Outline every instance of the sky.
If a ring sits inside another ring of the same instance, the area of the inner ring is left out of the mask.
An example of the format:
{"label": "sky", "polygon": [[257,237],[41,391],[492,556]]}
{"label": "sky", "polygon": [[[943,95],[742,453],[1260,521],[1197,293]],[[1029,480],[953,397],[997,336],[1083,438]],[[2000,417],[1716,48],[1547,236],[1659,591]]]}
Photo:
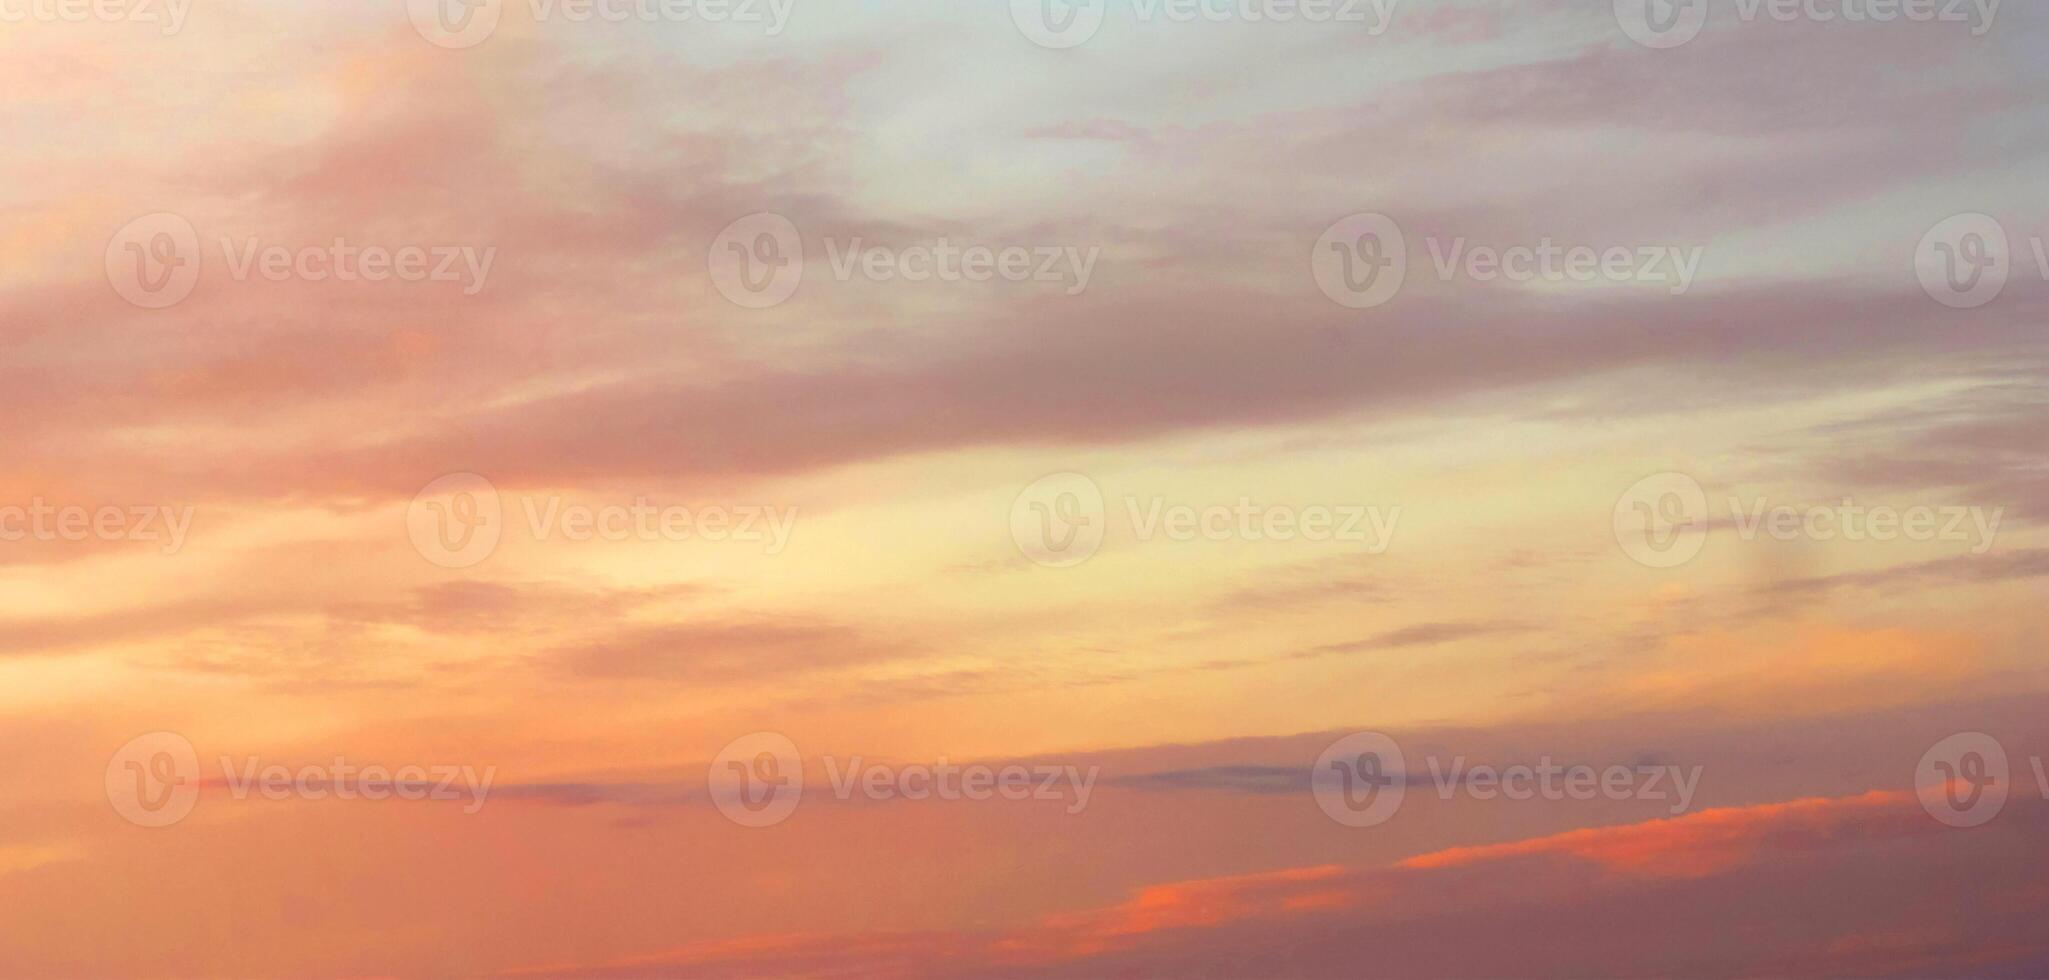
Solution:
{"label": "sky", "polygon": [[2042,591],[2049,574],[2049,102],[2049,11],[2015,1],[1475,0],[733,0],[0,0],[0,743],[0,975],[26,977],[979,977],[2038,976],[2049,974],[2049,716]]}

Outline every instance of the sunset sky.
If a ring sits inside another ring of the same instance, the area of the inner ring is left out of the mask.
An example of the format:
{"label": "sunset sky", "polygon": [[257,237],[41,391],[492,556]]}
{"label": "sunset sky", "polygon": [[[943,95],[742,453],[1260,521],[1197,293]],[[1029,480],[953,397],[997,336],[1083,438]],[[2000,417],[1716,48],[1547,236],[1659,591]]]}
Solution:
{"label": "sunset sky", "polygon": [[[1174,0],[476,0],[0,0],[0,775],[0,977],[1004,977],[2049,976],[2049,607],[2049,11],[2032,2],[1543,0],[1210,0],[1194,14]],[[1478,773],[1551,765],[1610,783],[1511,798]],[[980,791],[905,793],[950,766],[989,777]]]}

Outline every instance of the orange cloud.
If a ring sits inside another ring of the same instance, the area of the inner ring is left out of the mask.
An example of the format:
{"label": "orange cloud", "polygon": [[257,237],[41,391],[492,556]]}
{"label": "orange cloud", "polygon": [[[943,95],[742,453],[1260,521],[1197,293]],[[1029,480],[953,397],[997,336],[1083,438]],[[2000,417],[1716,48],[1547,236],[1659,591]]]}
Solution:
{"label": "orange cloud", "polygon": [[1820,839],[1848,825],[1881,825],[1893,832],[1906,833],[1921,829],[1919,816],[1902,805],[1915,799],[1913,793],[1874,791],[1863,796],[1840,799],[1809,799],[1750,807],[1712,810],[1675,818],[1619,827],[1586,829],[1510,844],[1448,849],[1403,860],[1397,867],[1416,869],[1445,869],[1540,855],[1566,855],[1598,864],[1612,872],[1642,876],[1692,878],[1721,873],[1755,860],[1766,846],[1783,848]]}
{"label": "orange cloud", "polygon": [[[1851,889],[1875,848],[1910,865],[1957,860],[1959,840],[1923,813],[1909,792],[1873,792],[1851,797],[1801,800],[1709,811],[1676,819],[1588,829],[1505,844],[1440,850],[1374,869],[1321,866],[1150,886],[1113,907],[1047,916],[1010,932],[783,936],[698,944],[627,961],[536,972],[600,976],[655,972],[725,975],[827,976],[849,971],[880,976],[1173,976],[1189,969],[1245,965],[1249,975],[1296,976],[1580,975],[1596,961],[1623,973],[1739,972],[1776,962],[1784,973],[1818,974],[1869,961],[1875,951],[1911,949],[1921,963],[1994,965],[2043,954],[2040,942],[1959,951],[1956,934],[1936,921],[1902,933],[1894,906],[1864,910],[1863,927],[1851,930],[1817,915],[1811,929],[1788,929],[1780,941],[1731,951],[1722,917],[1767,915],[1753,897],[1762,882],[1790,879],[1814,890]],[[1978,835],[1968,861],[2010,861],[2016,839],[2042,854],[2031,810],[2020,836]],[[1610,908],[1651,917],[1637,943],[1620,942],[1602,921]],[[1908,888],[1889,899],[1908,908],[1919,907],[1916,894]],[[2043,912],[2040,894],[2019,921]],[[1680,910],[1697,902],[1698,922]],[[1864,899],[1844,891],[1851,907]]]}

